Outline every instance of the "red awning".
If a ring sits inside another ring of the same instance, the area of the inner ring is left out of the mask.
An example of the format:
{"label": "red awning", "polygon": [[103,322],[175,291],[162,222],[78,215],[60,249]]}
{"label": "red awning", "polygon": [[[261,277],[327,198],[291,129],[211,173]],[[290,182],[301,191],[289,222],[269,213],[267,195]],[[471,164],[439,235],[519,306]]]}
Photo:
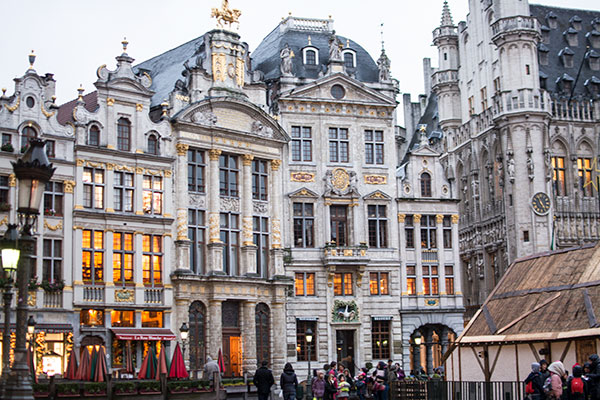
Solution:
{"label": "red awning", "polygon": [[170,329],[166,328],[111,328],[117,339],[122,340],[132,340],[136,341],[140,340],[159,341],[165,341],[174,340],[177,338]]}

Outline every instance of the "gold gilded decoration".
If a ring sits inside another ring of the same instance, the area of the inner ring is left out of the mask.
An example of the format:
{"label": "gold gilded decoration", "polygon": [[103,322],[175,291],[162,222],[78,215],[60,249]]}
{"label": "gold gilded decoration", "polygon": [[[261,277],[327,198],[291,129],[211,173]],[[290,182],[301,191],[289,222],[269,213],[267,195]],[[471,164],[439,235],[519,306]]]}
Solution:
{"label": "gold gilded decoration", "polygon": [[220,217],[219,213],[211,213],[209,217],[209,229],[210,243],[220,243],[220,236],[219,221]]}
{"label": "gold gilded decoration", "polygon": [[243,219],[242,225],[243,237],[244,242],[249,242],[253,243],[253,218],[250,216],[244,216]]}
{"label": "gold gilded decoration", "polygon": [[436,222],[437,224],[441,224],[443,222],[444,216],[441,214],[437,214],[436,217]]}
{"label": "gold gilded decoration", "polygon": [[243,157],[243,165],[247,166],[251,166],[252,162],[254,158],[255,157],[251,154],[245,154],[241,157]]}
{"label": "gold gilded decoration", "polygon": [[177,240],[188,240],[187,231],[188,230],[187,221],[188,216],[187,215],[187,210],[183,209],[179,209],[178,211],[177,209]]}
{"label": "gold gilded decoration", "polygon": [[226,78],[226,58],[225,54],[219,53],[212,53],[212,63],[213,81],[219,81],[219,80],[224,82]]}
{"label": "gold gilded decoration", "polygon": [[343,168],[335,168],[332,172],[331,181],[331,185],[336,189],[340,191],[344,191],[348,187],[350,183],[350,176],[348,172]]}
{"label": "gold gilded decoration", "polygon": [[233,45],[226,43],[218,43],[215,42],[211,43],[211,48],[221,48],[241,53],[243,55],[245,52],[243,46],[239,45]]}
{"label": "gold gilded decoration", "polygon": [[107,170],[112,171],[116,166],[116,164],[112,163],[108,163],[106,164]]}
{"label": "gold gilded decoration", "polygon": [[1,220],[0,221],[0,226],[8,224],[8,216],[3,216],[5,217]]}
{"label": "gold gilded decoration", "polygon": [[106,210],[107,213],[114,213],[115,211],[113,208],[107,207]]}
{"label": "gold gilded decoration", "polygon": [[272,242],[272,248],[280,248],[281,246],[281,225],[280,220],[276,218],[272,218],[272,236],[271,234]]}
{"label": "gold gilded decoration", "polygon": [[37,291],[28,291],[28,294],[27,303],[29,307],[35,307],[37,302]]}
{"label": "gold gilded decoration", "polygon": [[139,112],[143,111],[143,104],[139,103],[136,103],[136,111]]}
{"label": "gold gilded decoration", "polygon": [[175,97],[176,99],[181,101],[188,102],[190,101],[190,97],[188,96],[183,95],[179,94],[176,94]]}
{"label": "gold gilded decoration", "polygon": [[145,171],[143,167],[136,167],[135,169],[135,173],[139,175],[144,174]]}
{"label": "gold gilded decoration", "polygon": [[209,152],[209,159],[212,161],[218,161],[221,154],[221,150],[217,149],[211,149]]}
{"label": "gold gilded decoration", "polygon": [[236,81],[237,85],[241,87],[244,85],[245,75],[245,70],[244,66],[245,64],[243,59],[237,56],[236,60],[235,73]]}
{"label": "gold gilded decoration", "polygon": [[16,185],[16,178],[15,174],[10,174],[9,177],[9,187],[15,187]]}
{"label": "gold gilded decoration", "polygon": [[9,106],[6,104],[4,104],[5,108],[10,112],[12,113],[17,110],[20,105],[20,97],[17,97],[17,100],[15,104],[11,106]]}
{"label": "gold gilded decoration", "polygon": [[315,175],[314,173],[302,172],[292,172],[290,176],[290,180],[293,182],[314,182]]}
{"label": "gold gilded decoration", "polygon": [[177,155],[179,156],[183,156],[187,155],[187,152],[190,146],[184,143],[177,143],[176,146]]}
{"label": "gold gilded decoration", "polygon": [[54,226],[49,224],[48,221],[44,221],[44,227],[50,230],[51,231],[56,231],[63,228],[63,223],[64,222],[60,221],[55,225]]}
{"label": "gold gilded decoration", "polygon": [[121,289],[114,292],[115,302],[119,302],[132,303],[135,301],[135,291],[132,289]]}
{"label": "gold gilded decoration", "polygon": [[398,218],[398,222],[400,223],[404,223],[405,221],[405,219],[406,215],[401,213],[398,213],[397,218]]}
{"label": "gold gilded decoration", "polygon": [[82,159],[76,159],[76,166],[78,167],[82,167],[84,165],[85,161]]}
{"label": "gold gilded decoration", "polygon": [[44,108],[44,106],[43,102],[40,103],[41,109],[41,111],[43,115],[47,118],[48,118],[52,117],[55,113],[55,111],[49,112]]}
{"label": "gold gilded decoration", "polygon": [[229,8],[229,0],[223,0],[222,4],[220,9],[216,8],[212,8],[211,13],[211,18],[215,18],[219,27],[224,28],[223,23],[228,24],[230,29],[233,23],[238,24],[239,29],[239,18],[242,14],[240,10],[234,9]]}
{"label": "gold gilded decoration", "polygon": [[369,196],[369,199],[380,199],[387,200],[387,197],[382,192],[378,191],[376,192],[375,192]]}
{"label": "gold gilded decoration", "polygon": [[386,184],[387,182],[387,176],[383,175],[364,175],[364,181],[366,184],[377,185]]}
{"label": "gold gilded decoration", "polygon": [[271,168],[273,171],[277,171],[281,165],[281,160],[277,159],[272,159],[270,163],[271,163]]}
{"label": "gold gilded decoration", "polygon": [[438,306],[439,304],[439,299],[424,299],[424,302],[426,306]]}
{"label": "gold gilded decoration", "polygon": [[109,106],[113,106],[115,102],[115,100],[116,99],[108,97],[106,101],[108,107]]}
{"label": "gold gilded decoration", "polygon": [[459,221],[459,215],[455,214],[453,216],[452,214],[451,220],[453,224],[457,224]]}
{"label": "gold gilded decoration", "polygon": [[166,178],[170,178],[172,175],[172,171],[170,170],[163,170],[163,174]]}
{"label": "gold gilded decoration", "polygon": [[143,74],[149,81],[149,85],[150,87],[152,83],[152,79],[151,77],[147,72],[143,72]]}
{"label": "gold gilded decoration", "polygon": [[413,217],[413,221],[415,224],[419,224],[421,220],[421,214],[414,214]]}

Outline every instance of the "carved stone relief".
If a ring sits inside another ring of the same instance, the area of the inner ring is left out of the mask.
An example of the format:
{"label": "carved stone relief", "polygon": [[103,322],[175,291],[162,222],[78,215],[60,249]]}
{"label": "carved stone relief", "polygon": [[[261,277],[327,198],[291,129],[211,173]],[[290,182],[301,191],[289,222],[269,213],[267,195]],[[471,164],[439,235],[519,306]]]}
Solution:
{"label": "carved stone relief", "polygon": [[268,202],[254,201],[253,204],[253,213],[255,214],[264,215],[268,214]]}
{"label": "carved stone relief", "polygon": [[233,212],[240,212],[240,203],[239,199],[230,197],[224,197],[220,198],[220,211]]}
{"label": "carved stone relief", "polygon": [[204,125],[208,125],[212,126],[216,124],[217,122],[217,118],[215,114],[209,111],[200,112],[200,111],[193,114],[191,120],[192,118],[192,122]]}
{"label": "carved stone relief", "polygon": [[188,205],[192,208],[205,208],[206,204],[206,196],[204,195],[192,194],[188,194]]}

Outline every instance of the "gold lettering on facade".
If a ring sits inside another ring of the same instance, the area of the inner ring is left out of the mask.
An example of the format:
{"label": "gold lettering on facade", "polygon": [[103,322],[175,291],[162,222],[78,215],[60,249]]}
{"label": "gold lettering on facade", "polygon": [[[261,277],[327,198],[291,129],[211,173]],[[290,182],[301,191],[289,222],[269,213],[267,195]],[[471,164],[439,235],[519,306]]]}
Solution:
{"label": "gold lettering on facade", "polygon": [[367,184],[376,185],[387,184],[387,176],[383,175],[364,175],[364,182]]}

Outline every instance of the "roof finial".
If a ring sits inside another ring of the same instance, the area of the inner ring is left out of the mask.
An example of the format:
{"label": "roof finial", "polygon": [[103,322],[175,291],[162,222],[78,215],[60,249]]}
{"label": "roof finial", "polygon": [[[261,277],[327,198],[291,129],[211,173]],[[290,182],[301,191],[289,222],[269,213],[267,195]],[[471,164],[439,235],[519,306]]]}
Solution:
{"label": "roof finial", "polygon": [[453,20],[450,11],[449,5],[447,0],[445,0],[443,6],[443,8],[441,20],[441,25],[439,26],[454,26]]}
{"label": "roof finial", "polygon": [[125,36],[122,42],[121,41],[123,48],[123,53],[126,53],[127,49],[127,47],[129,43],[126,38]]}
{"label": "roof finial", "polygon": [[80,86],[77,90],[78,92],[78,102],[83,102],[83,97],[84,89],[81,83]]}
{"label": "roof finial", "polygon": [[34,54],[34,50],[31,50],[31,52],[28,57],[29,63],[30,63],[29,70],[33,70],[33,66],[34,64],[36,59],[36,55]]}
{"label": "roof finial", "polygon": [[383,30],[384,24],[383,21],[380,25],[381,43],[382,49],[382,53],[384,53],[385,52],[384,47],[384,32]]}

